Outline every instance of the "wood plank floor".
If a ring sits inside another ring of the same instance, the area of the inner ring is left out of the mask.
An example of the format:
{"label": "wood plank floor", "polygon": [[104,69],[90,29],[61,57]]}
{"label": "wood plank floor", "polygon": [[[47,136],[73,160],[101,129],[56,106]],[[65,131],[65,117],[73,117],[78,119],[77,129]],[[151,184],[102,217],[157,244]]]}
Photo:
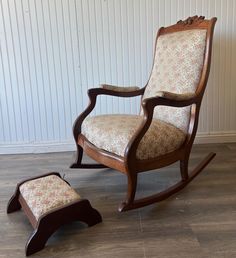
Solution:
{"label": "wood plank floor", "polygon": [[[6,205],[14,190],[17,182],[29,177],[52,171],[59,171],[78,191],[83,197],[90,199],[92,205],[100,211],[103,217],[103,223],[89,228],[77,222],[64,226],[52,236],[44,250],[31,257],[94,257],[115,258],[138,257],[199,258],[231,258],[236,257],[236,143],[228,144],[195,145],[191,157],[191,168],[195,165],[210,151],[215,151],[218,155],[197,178],[181,192],[167,200],[147,207],[124,213],[117,213],[117,207],[120,201],[124,198],[126,190],[126,180],[125,176],[111,169],[89,170],[77,170],[68,168],[72,160],[73,153],[34,154],[26,155],[1,155],[0,160],[0,257],[24,257],[24,247],[28,237],[33,230],[22,211],[6,215]],[[159,173],[151,172],[145,173],[139,176],[138,196],[145,195],[162,189],[179,178],[178,163],[165,169],[161,169]]]}

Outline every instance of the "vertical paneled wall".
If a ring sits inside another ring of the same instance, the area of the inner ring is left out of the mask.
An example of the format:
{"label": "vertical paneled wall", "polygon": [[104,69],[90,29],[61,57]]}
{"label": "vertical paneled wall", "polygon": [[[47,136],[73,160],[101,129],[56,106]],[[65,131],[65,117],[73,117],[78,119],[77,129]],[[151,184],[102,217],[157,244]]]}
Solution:
{"label": "vertical paneled wall", "polygon": [[[212,68],[207,91],[201,112],[199,131],[199,135],[203,137],[203,141],[236,140],[236,20],[236,0],[230,0],[0,0],[0,153],[8,153],[34,151],[63,150],[71,149],[73,144],[71,127],[75,118],[85,107],[88,101],[86,93],[88,88],[96,86],[100,83],[109,83],[119,85],[134,85],[143,86],[146,82],[151,68],[155,35],[158,28],[195,14],[204,15],[208,17],[217,16],[218,20],[215,33]],[[102,97],[98,102],[96,114],[111,112],[137,113],[139,109],[139,100],[135,98],[131,101],[127,99],[108,98]]]}

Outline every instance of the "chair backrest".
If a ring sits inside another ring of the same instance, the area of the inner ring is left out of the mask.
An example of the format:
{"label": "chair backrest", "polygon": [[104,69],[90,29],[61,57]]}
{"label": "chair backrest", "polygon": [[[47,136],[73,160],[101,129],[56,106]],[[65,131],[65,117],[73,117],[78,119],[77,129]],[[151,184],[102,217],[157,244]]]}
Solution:
{"label": "chair backrest", "polygon": [[[199,90],[204,92],[209,72],[211,52],[213,30],[216,18],[209,20],[204,20],[204,17],[193,16],[184,21],[180,21],[176,24],[169,27],[161,28],[158,32],[156,41],[154,61],[152,71],[144,93],[143,98],[154,97],[158,91],[166,91],[180,94],[187,93],[193,93]],[[188,130],[191,111],[191,107],[179,108],[159,106],[155,108],[153,117],[172,124],[186,133]]]}

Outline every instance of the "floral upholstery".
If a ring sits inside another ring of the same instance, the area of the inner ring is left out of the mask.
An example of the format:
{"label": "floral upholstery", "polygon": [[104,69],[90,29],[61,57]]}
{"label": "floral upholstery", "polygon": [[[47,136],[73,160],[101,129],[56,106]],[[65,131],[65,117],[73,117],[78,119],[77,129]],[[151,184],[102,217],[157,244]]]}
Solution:
{"label": "floral upholstery", "polygon": [[118,92],[130,92],[139,90],[140,88],[136,86],[132,86],[128,87],[117,86],[105,84],[101,84],[101,86],[100,84],[101,88],[110,90]]}
{"label": "floral upholstery", "polygon": [[25,182],[20,187],[20,192],[33,214],[37,220],[43,215],[48,212],[56,208],[58,208],[75,201],[80,199],[79,194],[64,181],[59,177],[54,175],[47,176]]}
{"label": "floral upholstery", "polygon": [[[82,124],[82,134],[94,145],[99,148],[116,154],[123,157],[128,143],[141,123],[143,117],[136,115],[99,115],[101,116],[87,117]],[[148,130],[139,144],[136,155],[138,159],[147,159],[156,157],[168,153],[177,149],[182,145],[186,137],[184,132],[172,125],[162,121],[154,119]]]}
{"label": "floral upholstery", "polygon": [[[155,97],[159,91],[166,91],[180,94],[185,93],[194,93],[199,82],[203,65],[203,60],[205,51],[206,39],[206,30],[197,29],[193,30],[189,30],[161,35],[157,40],[156,51],[152,73],[144,94],[143,98]],[[154,117],[161,120],[172,124],[187,133],[190,115],[190,107],[179,108],[162,106],[155,107]]]}

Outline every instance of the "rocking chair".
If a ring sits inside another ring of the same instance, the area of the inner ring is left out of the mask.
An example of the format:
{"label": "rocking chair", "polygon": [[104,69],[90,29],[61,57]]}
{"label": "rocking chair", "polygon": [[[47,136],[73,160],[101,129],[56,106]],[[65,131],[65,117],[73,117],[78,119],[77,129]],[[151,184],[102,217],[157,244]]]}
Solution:
{"label": "rocking chair", "polygon": [[[70,168],[103,168],[107,167],[115,169],[127,175],[128,183],[127,199],[119,205],[119,211],[124,211],[141,207],[163,200],[182,189],[198,175],[214,157],[216,153],[210,153],[192,172],[188,172],[188,163],[191,150],[197,130],[200,108],[209,75],[211,60],[212,41],[214,28],[217,18],[207,20],[202,16],[194,16],[182,21],[178,21],[175,25],[160,28],[157,34],[155,48],[155,53],[152,71],[146,86],[142,88],[134,87],[121,87],[104,84],[99,88],[88,89],[88,95],[90,99],[90,103],[83,113],[75,120],[73,131],[77,149],[77,155],[75,163]],[[180,162],[181,181],[157,194],[136,200],[135,197],[138,173],[156,169],[169,165],[178,161]],[[102,115],[87,117],[95,106],[97,95],[108,95],[120,97],[127,97],[142,96],[140,115]],[[82,164],[83,151],[100,164]]]}

